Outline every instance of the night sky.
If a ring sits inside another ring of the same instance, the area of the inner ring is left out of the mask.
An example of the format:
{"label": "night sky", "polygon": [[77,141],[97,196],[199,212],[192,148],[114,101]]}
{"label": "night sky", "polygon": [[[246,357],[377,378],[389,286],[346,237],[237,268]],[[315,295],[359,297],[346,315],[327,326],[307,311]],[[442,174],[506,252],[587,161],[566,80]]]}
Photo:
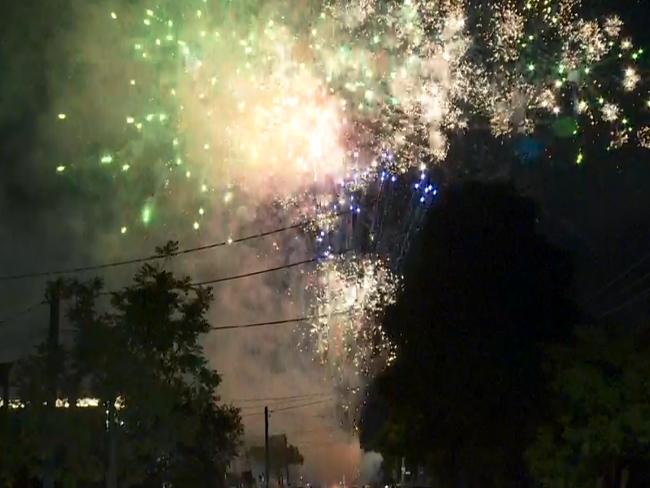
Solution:
{"label": "night sky", "polygon": [[[0,22],[0,215],[0,275],[65,267],[148,253],[166,237],[179,237],[173,227],[122,241],[113,235],[123,223],[108,202],[112,180],[89,175],[78,181],[62,180],[53,172],[51,147],[59,146],[56,133],[48,128],[54,115],[61,111],[61,97],[79,95],[79,105],[90,112],[106,100],[102,94],[82,86],[81,82],[110,83],[112,59],[95,59],[101,74],[84,78],[84,70],[91,73],[96,66],[75,65],[80,72],[68,73],[65,60],[78,55],[74,40],[88,35],[93,24],[82,4],[99,4],[83,0],[22,0],[4,2]],[[571,251],[576,263],[576,291],[587,312],[597,317],[638,296],[649,285],[643,274],[650,271],[650,259],[634,269],[623,284],[631,284],[630,289],[613,288],[593,299],[594,294],[612,279],[650,252],[650,159],[648,152],[637,148],[618,151],[592,150],[582,166],[571,165],[576,154],[562,151],[563,142],[559,141],[551,156],[528,162],[518,160],[502,149],[491,156],[513,160],[509,176],[522,192],[533,197],[541,207],[540,226],[554,242]],[[46,308],[1,326],[0,360],[17,360],[44,338],[47,327]],[[586,13],[594,15],[615,11],[624,21],[626,30],[638,46],[650,47],[650,2],[643,0],[585,0]],[[1,283],[0,320],[42,299],[44,279]],[[642,320],[647,317],[648,298],[638,300],[608,316],[611,321]],[[109,121],[98,118],[96,130],[87,130],[93,140],[84,142],[102,147],[102,135],[110,136]],[[125,274],[119,272],[107,280],[118,284]],[[193,236],[183,242],[189,245],[206,240]],[[201,268],[198,264],[183,271],[192,272]]]}
{"label": "night sky", "polygon": [[[0,144],[2,170],[0,182],[0,206],[2,213],[0,267],[2,274],[85,263],[101,257],[95,246],[107,226],[116,225],[115,217],[102,200],[105,196],[101,185],[64,185],[54,177],[44,161],[49,159],[49,144],[53,135],[43,129],[47,117],[56,112],[55,101],[70,74],[65,74],[62,59],[74,55],[67,38],[83,18],[64,0],[26,0],[18,2],[7,2],[3,7],[0,53],[3,68],[0,91]],[[632,150],[592,155],[589,161],[579,168],[564,164],[561,160],[541,160],[514,170],[514,176],[541,204],[550,236],[575,253],[578,266],[578,295],[587,297],[614,276],[644,255],[650,243],[650,162],[644,152]],[[647,28],[650,6],[643,0],[608,1],[604,0],[589,0],[587,10],[595,15],[614,11],[622,17],[631,36],[640,45],[650,45],[650,32]],[[8,316],[39,298],[41,283],[15,282],[3,285],[2,316]],[[14,359],[24,347],[38,337],[43,326],[22,321],[17,325],[6,326],[0,355]],[[133,254],[130,249],[112,250],[111,255],[128,256]],[[605,297],[613,306],[622,301],[617,297]],[[590,305],[608,308],[605,301]]]}
{"label": "night sky", "polygon": [[[3,274],[86,263],[101,258],[104,244],[96,246],[106,228],[117,224],[109,206],[103,203],[105,183],[65,185],[55,178],[46,164],[53,135],[43,129],[49,116],[57,111],[55,104],[64,84],[74,82],[70,74],[65,73],[63,59],[75,55],[68,38],[84,18],[65,0],[27,0],[7,3],[3,8],[0,53],[3,69],[0,91],[0,144],[2,171],[0,182],[0,206],[2,213],[0,267]],[[580,168],[563,163],[561,159],[538,161],[515,169],[512,174],[525,190],[541,203],[546,226],[552,238],[570,249],[576,255],[579,295],[586,297],[645,254],[650,243],[650,166],[647,155],[640,150],[596,153]],[[595,15],[607,12],[618,12],[637,45],[650,44],[650,32],[647,28],[650,6],[642,0],[609,1],[589,0],[587,11]],[[6,327],[0,355],[14,359],[42,333],[43,325],[20,321]],[[39,299],[42,281],[5,283],[0,316],[8,316]],[[604,301],[589,304],[597,308],[620,303],[620,297],[606,297]],[[112,256],[128,256],[133,254],[129,248],[116,250],[111,248]]]}
{"label": "night sky", "polygon": [[[0,269],[7,273],[86,263],[96,257],[96,250],[87,244],[97,241],[105,224],[112,225],[115,217],[102,202],[104,196],[101,188],[80,184],[71,187],[63,185],[45,169],[52,135],[43,130],[46,117],[57,110],[53,104],[70,74],[65,72],[62,59],[74,55],[68,37],[83,19],[71,2],[63,0],[27,0],[3,4],[0,56],[3,65],[0,92],[0,150],[2,154],[2,177],[0,181],[0,206],[2,212]],[[612,154],[603,154],[579,168],[566,168],[562,161],[538,162],[525,170],[525,178],[533,181],[530,191],[542,204],[554,236],[575,252],[578,259],[580,292],[585,294],[642,256],[650,243],[649,167],[646,155],[639,151],[623,151]],[[650,42],[650,32],[647,28],[650,6],[644,0],[588,0],[586,10],[594,15],[615,12],[621,16],[628,31],[637,44],[647,46]],[[13,283],[5,287],[2,310],[8,315],[33,301],[40,294],[27,283]],[[2,341],[4,354],[12,356],[12,341]],[[8,334],[17,340],[26,333],[11,327]],[[129,248],[117,255],[130,255]]]}

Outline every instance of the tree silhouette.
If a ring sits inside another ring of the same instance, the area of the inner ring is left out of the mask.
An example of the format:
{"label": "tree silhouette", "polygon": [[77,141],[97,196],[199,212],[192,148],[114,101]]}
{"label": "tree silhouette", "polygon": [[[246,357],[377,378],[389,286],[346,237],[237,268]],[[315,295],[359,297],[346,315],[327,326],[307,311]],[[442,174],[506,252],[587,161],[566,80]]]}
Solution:
{"label": "tree silhouette", "polygon": [[565,337],[578,316],[569,295],[572,273],[569,258],[548,243],[536,230],[536,211],[532,202],[517,195],[510,186],[503,184],[482,184],[470,182],[446,190],[428,216],[406,260],[403,291],[384,317],[383,326],[398,350],[397,360],[374,383],[362,416],[361,439],[364,447],[384,453],[386,471],[397,466],[402,455],[412,463],[428,466],[443,486],[522,487],[529,482],[522,453],[532,439],[546,403],[541,365],[542,345]]}
{"label": "tree silhouette", "polygon": [[618,325],[591,325],[581,327],[577,332],[574,344],[553,348],[550,354],[554,379],[552,383],[555,401],[553,419],[538,430],[537,440],[527,453],[532,472],[543,487],[574,488],[599,486],[603,488],[619,488],[649,486],[650,480],[650,392],[647,385],[650,374],[650,344],[647,330],[634,330]]}
{"label": "tree silhouette", "polygon": [[[161,267],[145,264],[137,273],[132,284],[110,294],[110,306],[98,305],[105,294],[100,280],[67,285],[73,301],[67,315],[74,328],[73,346],[58,357],[59,397],[68,398],[69,409],[57,409],[54,425],[44,425],[42,401],[48,394],[42,379],[48,377],[46,351],[42,350],[21,364],[19,371],[21,397],[29,404],[22,413],[20,446],[27,460],[34,459],[25,467],[31,476],[39,476],[45,459],[54,451],[58,470],[55,476],[59,482],[94,483],[103,482],[106,487],[157,486],[161,485],[218,487],[223,485],[226,467],[237,452],[242,428],[238,409],[219,404],[217,391],[221,378],[208,364],[199,341],[201,335],[210,331],[210,326],[205,317],[212,300],[212,292],[208,288],[191,286],[189,278],[179,279]],[[100,408],[75,408],[76,399],[87,396],[99,398]]]}

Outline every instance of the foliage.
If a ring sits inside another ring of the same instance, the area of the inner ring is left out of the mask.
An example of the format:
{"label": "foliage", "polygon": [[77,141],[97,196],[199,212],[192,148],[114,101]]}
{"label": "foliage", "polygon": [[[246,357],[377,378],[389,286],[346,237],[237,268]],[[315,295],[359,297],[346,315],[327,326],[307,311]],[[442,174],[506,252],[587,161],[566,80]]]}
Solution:
{"label": "foliage", "polygon": [[553,348],[551,355],[554,378],[552,387],[556,397],[553,420],[540,428],[536,442],[528,451],[528,458],[532,471],[544,487],[590,487],[600,483],[602,487],[645,486],[650,482],[647,466],[650,461],[650,346],[645,332],[634,331],[624,327],[607,325],[599,326],[583,326],[577,331],[575,345]]}
{"label": "foliage", "polygon": [[[164,483],[180,486],[222,486],[227,465],[236,454],[242,430],[241,420],[237,409],[219,404],[217,391],[221,378],[209,365],[199,340],[211,328],[205,317],[213,297],[209,288],[191,286],[189,278],[179,279],[161,267],[145,264],[137,273],[132,284],[116,292],[104,293],[101,281],[66,284],[72,300],[67,316],[74,329],[74,342],[69,351],[59,353],[56,366],[59,398],[68,398],[71,408],[54,410],[42,405],[48,397],[47,382],[50,360],[47,349],[42,348],[19,367],[21,398],[28,400],[28,406],[20,412],[20,448],[29,454],[24,459],[35,459],[28,466],[29,475],[39,477],[53,454],[58,469],[56,477],[63,482],[64,474],[81,483],[105,482],[107,486],[160,486]],[[76,398],[95,397],[100,399],[100,408],[74,408]],[[110,308],[99,301],[104,295],[111,295]]]}
{"label": "foliage", "polygon": [[412,463],[428,466],[443,486],[520,487],[529,483],[522,453],[533,437],[545,403],[540,344],[552,342],[565,336],[576,319],[576,312],[569,295],[572,273],[568,257],[548,243],[536,230],[536,212],[532,202],[519,196],[507,185],[466,183],[447,190],[430,213],[407,259],[403,289],[395,305],[387,311],[383,324],[387,334],[397,347],[397,359],[377,380],[362,417],[361,438],[363,447],[380,451],[390,463],[405,455]]}

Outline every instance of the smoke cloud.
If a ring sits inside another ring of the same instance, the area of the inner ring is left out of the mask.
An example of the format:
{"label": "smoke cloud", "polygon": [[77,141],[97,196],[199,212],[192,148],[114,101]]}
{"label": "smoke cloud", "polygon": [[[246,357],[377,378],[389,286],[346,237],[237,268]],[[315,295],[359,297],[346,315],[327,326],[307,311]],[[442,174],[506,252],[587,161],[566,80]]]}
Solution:
{"label": "smoke cloud", "polygon": [[[263,11],[280,7],[271,3],[256,15],[243,20],[230,16],[223,21],[224,44],[195,44],[206,64],[199,66],[198,53],[190,49],[176,65],[184,76],[166,66],[143,61],[124,31],[139,32],[146,7],[143,2],[29,1],[12,3],[6,9],[1,58],[10,61],[0,83],[0,117],[3,161],[0,194],[2,212],[0,269],[2,274],[60,268],[152,253],[153,247],[175,238],[184,248],[290,224],[305,214],[303,194],[316,181],[331,185],[345,173],[341,101],[325,90],[309,71],[294,62],[297,56],[310,57],[303,36],[280,30],[277,44],[251,41],[253,64],[272,54],[275,61],[256,74],[258,82],[242,71],[228,29],[251,36],[269,28]],[[309,401],[278,403],[270,421],[272,433],[286,433],[305,455],[304,475],[317,481],[337,482],[343,474],[349,481],[357,478],[361,455],[357,440],[339,428],[336,388],[327,371],[301,343],[303,337],[290,325],[210,333],[204,340],[205,351],[223,377],[221,393],[223,401],[322,393],[322,403],[286,411],[280,409]],[[307,267],[215,285],[215,303],[210,317],[215,326],[299,317],[308,311],[304,293]],[[257,241],[199,253],[168,263],[175,270],[200,280],[271,267],[314,256],[312,247],[302,235],[294,231]],[[42,307],[2,328],[0,360],[15,360],[30,352],[47,334],[47,309]],[[45,279],[4,283],[1,310],[19,310],[42,299]],[[256,443],[263,432],[262,402],[242,404],[247,443]],[[177,89],[178,113],[168,113],[169,107],[152,98],[152,85],[160,92]],[[118,269],[102,274],[109,289],[125,284],[135,269]],[[189,19],[175,35],[196,38],[202,21]],[[188,135],[178,143],[191,163],[172,158],[175,133]],[[297,196],[299,203],[277,209],[273,201]],[[217,83],[224,86],[202,99],[195,95]],[[114,23],[109,16],[113,10],[119,16]],[[150,126],[138,133],[137,125]]]}

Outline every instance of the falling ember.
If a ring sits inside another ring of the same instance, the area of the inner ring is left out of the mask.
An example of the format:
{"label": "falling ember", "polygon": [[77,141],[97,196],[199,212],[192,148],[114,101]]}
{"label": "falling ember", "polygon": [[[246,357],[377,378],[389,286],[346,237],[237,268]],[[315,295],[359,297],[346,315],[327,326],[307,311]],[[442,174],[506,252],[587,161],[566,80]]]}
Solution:
{"label": "falling ember", "polygon": [[308,288],[313,294],[312,314],[315,318],[311,325],[309,343],[314,344],[315,351],[322,362],[331,364],[336,368],[351,364],[359,374],[368,374],[372,368],[373,361],[381,356],[385,360],[392,355],[392,348],[381,327],[379,319],[384,308],[393,303],[400,285],[398,277],[393,274],[380,259],[369,257],[342,256],[329,258],[321,262],[313,274],[313,279]]}
{"label": "falling ember", "polygon": [[647,149],[650,149],[650,127],[645,126],[640,129],[639,130],[637,134],[637,138],[641,146]]}
{"label": "falling ember", "polygon": [[142,210],[141,215],[141,219],[143,224],[147,225],[151,222],[152,214],[152,210],[150,206],[149,205],[145,205]]}
{"label": "falling ember", "polygon": [[612,122],[616,121],[619,117],[620,110],[618,106],[614,104],[610,103],[605,103],[602,108],[602,115],[604,120],[608,122]]}
{"label": "falling ember", "polygon": [[624,77],[623,84],[625,90],[630,91],[634,90],[640,81],[640,77],[637,73],[635,69],[631,68],[627,68],[624,73]]}

